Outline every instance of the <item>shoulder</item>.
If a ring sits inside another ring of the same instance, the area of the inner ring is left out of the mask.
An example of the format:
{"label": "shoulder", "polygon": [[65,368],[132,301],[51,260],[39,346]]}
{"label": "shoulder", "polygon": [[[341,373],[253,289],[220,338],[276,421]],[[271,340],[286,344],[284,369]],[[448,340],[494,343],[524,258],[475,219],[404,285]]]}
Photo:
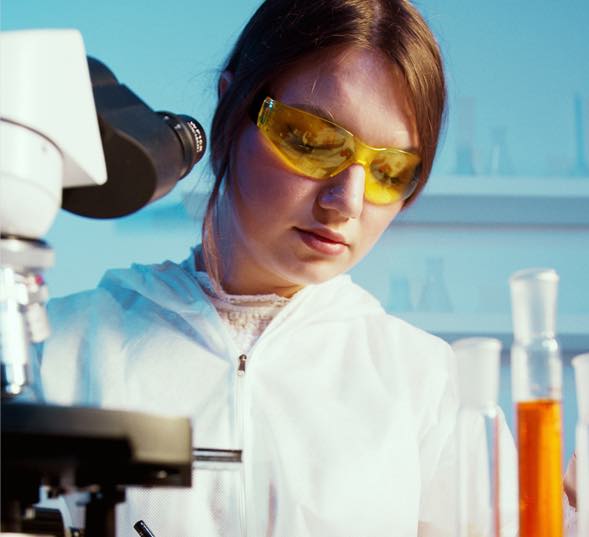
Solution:
{"label": "shoulder", "polygon": [[326,318],[330,317],[344,321],[349,320],[361,320],[371,326],[371,332],[380,333],[383,338],[390,340],[391,338],[415,350],[428,352],[435,349],[441,352],[448,352],[449,346],[445,341],[387,312],[377,298],[368,291],[356,283],[347,275],[341,275],[321,284],[313,286],[303,291],[300,302],[307,318]]}
{"label": "shoulder", "polygon": [[456,389],[456,365],[453,351],[449,343],[437,336],[431,334],[401,319],[387,314],[386,326],[391,338],[394,342],[393,347],[400,353],[404,371],[408,377],[409,384],[418,395],[423,396],[429,391],[432,397],[441,398],[445,392],[450,391],[454,393]]}
{"label": "shoulder", "polygon": [[178,264],[168,262],[156,265],[134,265],[127,269],[115,269],[107,271],[97,288],[50,300],[48,310],[51,334],[39,350],[44,391],[48,400],[63,402],[82,401],[96,401],[96,394],[107,384],[120,383],[126,363],[137,356],[137,347],[146,348],[148,353],[153,352],[153,342],[169,345],[170,341],[189,340],[195,331],[181,315],[199,313],[204,304],[194,298],[200,293],[198,285]]}
{"label": "shoulder", "polygon": [[408,394],[414,405],[421,412],[427,408],[434,409],[444,400],[451,402],[457,399],[456,376],[456,365],[453,350],[447,341],[420,328],[394,315],[387,313],[374,296],[353,283],[355,291],[362,302],[369,305],[365,311],[364,324],[367,336],[366,341],[371,348],[374,362],[382,364],[381,370],[392,368],[395,375],[403,377]]}
{"label": "shoulder", "polygon": [[115,309],[116,302],[113,296],[106,290],[99,287],[94,289],[52,299],[48,302],[47,307],[50,323],[52,336],[57,333],[67,331],[72,332],[75,328],[88,323],[89,319],[95,317],[97,313]]}
{"label": "shoulder", "polygon": [[403,319],[386,313],[383,321],[389,336],[395,341],[395,345],[400,345],[408,355],[412,357],[410,361],[412,363],[422,362],[424,366],[434,371],[445,371],[449,374],[454,374],[454,363],[453,352],[449,344],[445,340],[411,324]]}
{"label": "shoulder", "polygon": [[358,349],[357,341],[361,342],[374,364],[384,371],[394,369],[398,375],[404,375],[411,384],[434,385],[439,389],[448,382],[454,382],[455,370],[454,357],[451,347],[446,341],[386,312],[380,303],[372,294],[353,282],[349,276],[340,276],[315,288],[314,295],[302,309],[304,314],[306,328],[315,324],[320,330],[327,323],[337,322],[342,336],[355,340],[349,344]]}
{"label": "shoulder", "polygon": [[[169,261],[156,264],[133,264],[127,268],[117,268],[106,271],[96,288],[62,297],[51,299],[48,304],[49,316],[58,323],[65,320],[80,322],[90,317],[108,312],[115,315],[117,311],[123,311],[127,314],[148,309],[150,304],[154,307],[165,307],[171,309],[181,309],[183,304],[192,303],[202,296],[199,285],[186,268],[187,260],[181,264]],[[101,322],[107,321],[109,317],[101,316]]]}
{"label": "shoulder", "polygon": [[384,313],[379,319],[378,336],[384,346],[381,350],[386,359],[395,363],[397,373],[403,377],[410,397],[417,407],[422,407],[427,400],[435,405],[445,397],[449,396],[454,397],[456,389],[456,375],[454,354],[449,344],[441,338],[427,332],[395,316]]}
{"label": "shoulder", "polygon": [[50,299],[47,308],[51,330],[51,335],[46,346],[62,345],[67,342],[72,344],[77,340],[87,340],[90,333],[94,341],[102,334],[112,334],[124,331],[126,325],[136,325],[137,320],[150,318],[154,316],[160,318],[164,310],[175,312],[184,310],[187,303],[197,304],[196,297],[201,295],[199,286],[184,269],[181,265],[167,261],[161,264],[147,265],[133,264],[130,268],[108,270],[96,288],[62,297]]}
{"label": "shoulder", "polygon": [[333,312],[343,319],[348,319],[362,320],[370,334],[397,352],[401,350],[414,357],[413,361],[426,360],[435,369],[439,367],[446,368],[452,365],[452,352],[450,346],[445,340],[417,327],[402,319],[387,312],[376,297],[366,290],[352,281],[348,276],[343,276],[334,279],[322,288],[323,301],[328,302]]}

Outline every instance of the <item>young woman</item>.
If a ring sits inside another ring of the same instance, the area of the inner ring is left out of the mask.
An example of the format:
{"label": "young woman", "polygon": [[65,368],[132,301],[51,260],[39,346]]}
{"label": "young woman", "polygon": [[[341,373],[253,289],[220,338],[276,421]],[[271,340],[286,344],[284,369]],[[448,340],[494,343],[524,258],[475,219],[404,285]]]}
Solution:
{"label": "young woman", "polygon": [[[203,241],[184,262],[109,271],[96,290],[53,301],[50,306],[54,334],[43,349],[42,374],[45,397],[50,402],[130,409],[193,417],[195,447],[243,449],[243,463],[239,471],[197,471],[192,490],[130,490],[118,522],[120,533],[133,536],[132,523],[142,518],[158,536],[454,536],[455,414],[457,405],[451,351],[446,343],[385,313],[378,301],[353,283],[345,273],[367,254],[398,214],[423,190],[432,166],[445,106],[445,84],[438,46],[419,12],[406,0],[266,0],[246,25],[219,78],[219,100],[210,136],[214,184],[203,228]],[[514,473],[504,479],[503,535],[516,535]],[[507,470],[513,470],[514,448],[507,427],[502,422],[502,444]],[[473,433],[473,451],[479,447],[477,434]],[[483,525],[484,513],[473,516]]]}

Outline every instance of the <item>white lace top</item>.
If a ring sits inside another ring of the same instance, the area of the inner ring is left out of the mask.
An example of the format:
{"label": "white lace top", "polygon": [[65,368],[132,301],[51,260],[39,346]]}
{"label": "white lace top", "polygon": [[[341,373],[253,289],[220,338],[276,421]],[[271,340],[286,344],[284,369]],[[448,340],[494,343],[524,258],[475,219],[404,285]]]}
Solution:
{"label": "white lace top", "polygon": [[254,295],[230,295],[221,290],[216,290],[206,272],[198,271],[196,275],[198,281],[211,300],[221,318],[227,325],[241,353],[248,354],[256,341],[280,310],[288,303],[289,299],[276,294]]}

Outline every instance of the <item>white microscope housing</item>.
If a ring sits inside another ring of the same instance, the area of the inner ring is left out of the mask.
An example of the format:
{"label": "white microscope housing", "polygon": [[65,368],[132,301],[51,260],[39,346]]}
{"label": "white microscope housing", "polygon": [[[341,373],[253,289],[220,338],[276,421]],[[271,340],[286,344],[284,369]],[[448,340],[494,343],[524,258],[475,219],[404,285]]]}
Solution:
{"label": "white microscope housing", "polygon": [[[151,109],[98,60],[87,57],[80,32],[73,30],[36,30],[32,31],[0,32],[0,354],[2,389],[2,450],[1,535],[63,534],[63,524],[52,523],[41,510],[36,510],[41,485],[48,487],[52,497],[79,487],[89,494],[85,518],[86,536],[115,537],[115,505],[125,500],[122,485],[190,486],[192,473],[192,434],[189,420],[155,417],[98,409],[37,404],[32,343],[42,342],[50,335],[45,306],[48,294],[41,272],[53,264],[53,252],[43,240],[60,208],[89,218],[115,218],[130,214],[168,193],[205,154],[206,140],[203,128],[193,117]],[[153,440],[162,426],[174,433],[166,436],[167,444],[156,448]]]}
{"label": "white microscope housing", "polygon": [[77,30],[31,30],[0,33],[0,230],[3,235],[39,239],[47,233],[61,205],[62,188],[105,183],[107,175],[83,38]]}
{"label": "white microscope housing", "polygon": [[154,111],[125,85],[99,60],[87,57],[81,34],[75,30],[31,30],[0,33],[0,354],[2,370],[2,397],[19,395],[27,385],[30,343],[43,341],[49,334],[44,305],[47,292],[40,272],[53,264],[53,252],[42,240],[61,208],[82,216],[102,219],[126,216],[167,194],[188,174],[206,152],[206,138],[203,127],[191,116],[164,111]]}
{"label": "white microscope housing", "polygon": [[50,228],[61,205],[63,188],[106,183],[107,173],[83,38],[77,30],[32,30],[26,31],[0,32],[0,354],[2,369],[2,397],[9,397],[20,394],[28,382],[30,343],[44,340],[49,332],[44,305],[47,294],[41,272],[53,264],[53,251],[41,240]]}

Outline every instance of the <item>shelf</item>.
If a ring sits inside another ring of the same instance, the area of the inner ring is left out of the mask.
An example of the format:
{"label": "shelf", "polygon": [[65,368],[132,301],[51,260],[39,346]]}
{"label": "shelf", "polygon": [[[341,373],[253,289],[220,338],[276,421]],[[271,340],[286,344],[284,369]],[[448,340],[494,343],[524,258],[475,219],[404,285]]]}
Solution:
{"label": "shelf", "polygon": [[449,175],[445,176],[432,176],[428,182],[423,194],[433,197],[439,196],[474,197],[508,197],[545,199],[550,198],[560,198],[567,199],[584,198],[589,202],[589,177],[534,177],[512,176],[470,176]]}
{"label": "shelf", "polygon": [[416,200],[415,204],[402,213],[396,220],[396,225],[442,224],[455,225],[473,224],[478,225],[545,226],[589,227],[589,178],[575,178],[571,177],[555,178],[463,176],[432,176],[421,196]]}
{"label": "shelf", "polygon": [[[576,227],[589,227],[589,178],[543,178],[521,177],[449,176],[435,176],[430,179],[425,190],[413,205],[399,215],[395,221],[395,225],[430,225],[434,224],[463,225],[555,226]],[[133,221],[183,221],[202,218],[208,193],[181,185],[166,196],[131,217]]]}
{"label": "shelf", "polygon": [[[412,324],[444,339],[449,342],[468,337],[493,337],[502,341],[504,348],[508,348],[511,344],[513,339],[510,315],[500,314],[431,313],[425,312],[404,312],[393,314]],[[561,344],[563,351],[576,353],[589,352],[589,315],[578,314],[580,315],[563,315],[557,321],[557,336]]]}

